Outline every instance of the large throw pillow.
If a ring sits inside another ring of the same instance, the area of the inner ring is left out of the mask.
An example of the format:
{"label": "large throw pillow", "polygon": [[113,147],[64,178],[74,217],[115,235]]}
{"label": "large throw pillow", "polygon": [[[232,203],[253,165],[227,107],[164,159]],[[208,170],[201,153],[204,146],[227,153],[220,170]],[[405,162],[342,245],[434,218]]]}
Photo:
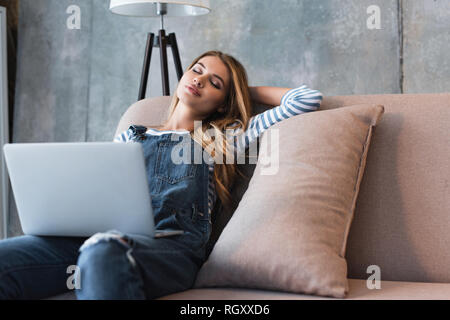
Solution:
{"label": "large throw pillow", "polygon": [[217,241],[210,255],[199,271],[194,287],[235,287],[263,289],[344,298],[348,292],[347,265],[345,258],[346,242],[353,215],[373,130],[384,112],[384,107],[380,105],[355,105],[305,114],[287,119],[275,125],[264,133],[261,139],[258,163],[248,187],[236,210]]}

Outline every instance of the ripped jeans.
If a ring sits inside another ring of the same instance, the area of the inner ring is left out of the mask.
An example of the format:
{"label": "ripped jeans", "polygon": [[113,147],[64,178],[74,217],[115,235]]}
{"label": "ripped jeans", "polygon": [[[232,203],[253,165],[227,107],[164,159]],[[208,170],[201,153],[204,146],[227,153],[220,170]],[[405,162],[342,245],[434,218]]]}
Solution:
{"label": "ripped jeans", "polygon": [[153,238],[141,235],[125,234],[115,230],[95,234],[89,238],[36,236],[25,235],[0,241],[0,300],[9,299],[44,299],[73,289],[78,299],[153,299],[173,293],[190,289],[193,285],[199,269],[206,258],[206,245],[211,231],[208,219],[203,216],[180,211],[173,216],[178,225],[185,230],[184,234],[161,238]]}

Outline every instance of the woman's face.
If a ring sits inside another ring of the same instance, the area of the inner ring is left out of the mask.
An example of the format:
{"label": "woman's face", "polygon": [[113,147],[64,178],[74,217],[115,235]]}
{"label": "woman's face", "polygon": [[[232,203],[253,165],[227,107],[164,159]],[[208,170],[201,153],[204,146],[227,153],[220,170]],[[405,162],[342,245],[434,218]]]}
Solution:
{"label": "woman's face", "polygon": [[[191,69],[184,73],[177,88],[177,95],[181,102],[186,106],[193,108],[195,113],[203,118],[216,111],[224,112],[224,104],[230,85],[230,76],[227,68],[220,58],[213,56],[207,56],[200,59]],[[197,90],[188,89],[190,86]]]}

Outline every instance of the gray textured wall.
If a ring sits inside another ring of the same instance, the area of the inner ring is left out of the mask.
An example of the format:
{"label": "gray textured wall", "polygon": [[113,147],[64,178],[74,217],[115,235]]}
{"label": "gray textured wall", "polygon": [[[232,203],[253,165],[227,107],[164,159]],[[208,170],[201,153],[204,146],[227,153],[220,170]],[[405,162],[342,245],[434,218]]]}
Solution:
{"label": "gray textured wall", "polygon": [[[217,49],[233,55],[246,66],[251,85],[294,87],[304,83],[329,95],[377,94],[390,93],[429,93],[450,91],[450,1],[443,0],[211,0],[212,12],[204,17],[165,18],[166,33],[176,32],[184,70],[195,57],[208,50]],[[147,32],[157,33],[160,25],[159,19],[125,17],[109,13],[109,0],[20,0],[17,87],[14,120],[14,142],[111,141],[121,114],[137,99]],[[154,47],[147,97],[162,95],[159,49]],[[74,3],[81,8],[81,29],[68,29],[66,23],[69,15],[65,10]],[[367,29],[367,8],[371,5],[379,5],[381,17],[381,29]],[[21,234],[12,197],[10,235]],[[177,82],[170,48],[168,52],[171,94]]]}

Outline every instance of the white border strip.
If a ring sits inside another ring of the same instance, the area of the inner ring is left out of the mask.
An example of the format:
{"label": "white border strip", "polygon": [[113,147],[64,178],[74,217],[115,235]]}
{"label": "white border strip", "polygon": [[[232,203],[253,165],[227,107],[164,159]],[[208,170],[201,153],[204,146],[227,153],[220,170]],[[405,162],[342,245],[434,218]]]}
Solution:
{"label": "white border strip", "polygon": [[1,239],[7,237],[8,216],[9,208],[9,182],[5,160],[3,154],[3,145],[9,141],[8,116],[8,77],[7,54],[7,12],[5,7],[0,7],[0,145],[1,149],[0,166],[0,174],[1,206],[0,210],[1,222]]}

